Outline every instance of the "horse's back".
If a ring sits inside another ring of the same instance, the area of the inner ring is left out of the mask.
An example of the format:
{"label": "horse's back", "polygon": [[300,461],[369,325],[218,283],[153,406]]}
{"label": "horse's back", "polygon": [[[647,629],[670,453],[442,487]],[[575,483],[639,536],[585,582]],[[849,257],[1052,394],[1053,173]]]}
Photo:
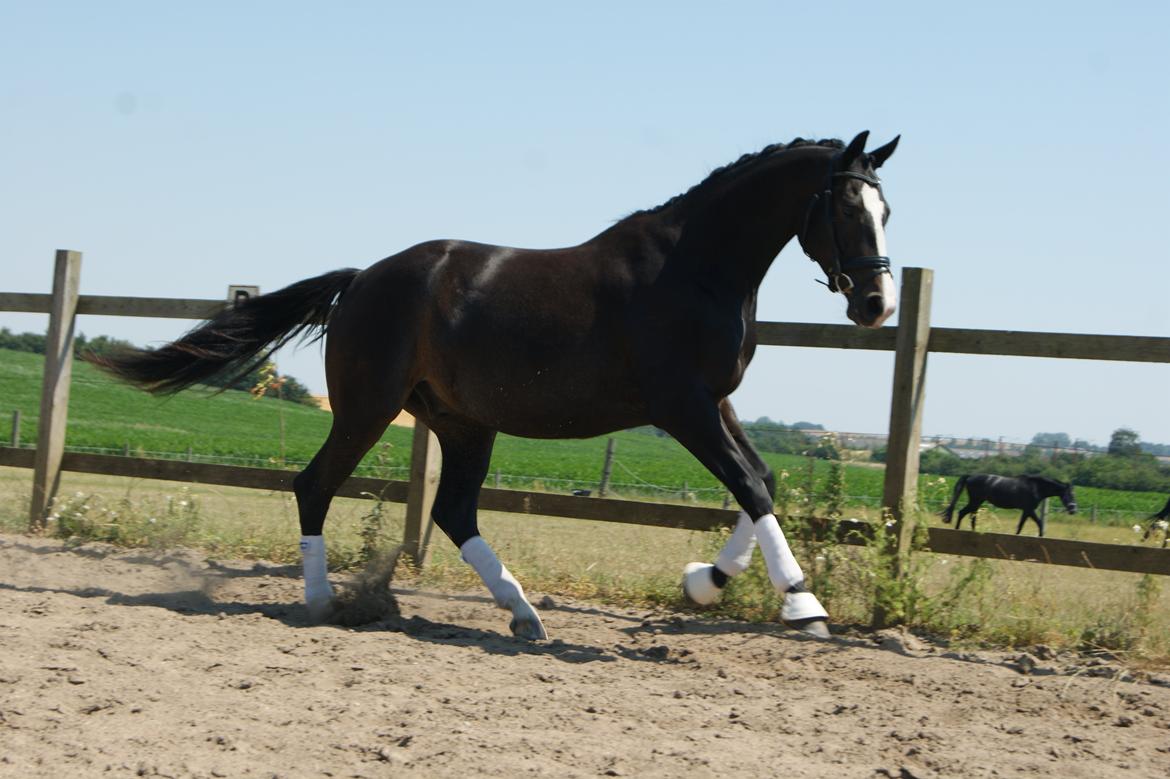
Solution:
{"label": "horse's back", "polygon": [[344,356],[327,361],[344,373],[347,361],[409,362],[409,382],[427,385],[430,406],[505,432],[536,437],[586,436],[643,422],[643,407],[631,375],[623,330],[632,285],[620,257],[605,257],[598,248],[587,245],[567,249],[531,250],[461,241],[430,241],[384,259],[359,274],[340,305],[330,329],[328,351]]}

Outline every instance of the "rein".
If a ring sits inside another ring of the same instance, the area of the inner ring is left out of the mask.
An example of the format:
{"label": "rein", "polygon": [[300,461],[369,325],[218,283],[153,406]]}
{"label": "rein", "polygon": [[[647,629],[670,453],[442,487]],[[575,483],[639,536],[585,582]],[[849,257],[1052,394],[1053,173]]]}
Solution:
{"label": "rein", "polygon": [[869,278],[885,273],[890,273],[890,260],[888,256],[876,255],[860,256],[842,260],[835,230],[832,205],[833,201],[832,180],[836,178],[853,178],[876,186],[880,192],[881,180],[875,177],[851,171],[834,171],[830,168],[828,187],[822,192],[814,194],[808,205],[799,237],[801,248],[811,261],[818,262],[805,247],[805,240],[810,224],[813,211],[823,199],[832,247],[832,269],[826,272],[829,282],[816,280],[829,288],[832,293],[841,292],[847,295],[852,291],[854,284],[850,272],[870,271]]}

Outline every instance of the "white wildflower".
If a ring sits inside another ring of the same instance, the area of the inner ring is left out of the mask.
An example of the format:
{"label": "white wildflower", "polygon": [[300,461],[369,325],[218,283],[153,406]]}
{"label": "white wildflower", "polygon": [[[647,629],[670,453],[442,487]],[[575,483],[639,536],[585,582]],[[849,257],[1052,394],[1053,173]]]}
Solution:
{"label": "white wildflower", "polygon": [[1134,533],[1140,533],[1142,532],[1142,528],[1140,525],[1136,524],[1134,525],[1133,525],[1132,529]]}
{"label": "white wildflower", "polygon": [[184,500],[182,500],[178,502],[180,507],[185,507],[189,505],[188,501]]}
{"label": "white wildflower", "polygon": [[149,523],[153,524],[157,522],[157,519],[154,517],[150,517],[148,521]]}
{"label": "white wildflower", "polygon": [[1170,521],[1164,520],[1159,520],[1154,523],[1154,527],[1159,530],[1166,531],[1170,526]]}

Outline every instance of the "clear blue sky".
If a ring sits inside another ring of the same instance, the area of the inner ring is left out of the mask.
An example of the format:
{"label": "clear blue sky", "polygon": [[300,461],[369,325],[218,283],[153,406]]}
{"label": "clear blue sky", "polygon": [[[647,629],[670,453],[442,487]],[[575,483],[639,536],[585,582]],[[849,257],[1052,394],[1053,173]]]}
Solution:
{"label": "clear blue sky", "polygon": [[[529,247],[577,244],[633,210],[664,201],[745,152],[798,136],[847,138],[866,128],[878,144],[901,132],[904,140],[884,171],[893,214],[887,235],[895,265],[935,269],[934,324],[941,326],[1170,336],[1165,233],[1170,210],[1170,5],[1164,2],[928,3],[464,3],[1,3],[0,8],[0,291],[48,291],[54,248],[84,251],[83,293],[219,298],[230,283],[258,284],[267,291],[335,267],[363,266],[425,239],[450,237]],[[924,432],[1027,440],[1037,431],[1060,431],[1103,444],[1116,426],[1132,426],[1145,440],[1170,442],[1170,366],[932,355]],[[734,398],[741,417],[815,421],[836,429],[882,433],[887,423],[892,357],[885,353],[763,348]],[[817,269],[792,245],[781,254],[761,290],[760,319],[845,323],[842,301],[813,282]],[[80,330],[152,344],[176,337],[190,322],[84,317]],[[314,347],[278,357],[281,369],[323,391],[321,356]],[[0,313],[0,327],[43,329],[44,316]]]}

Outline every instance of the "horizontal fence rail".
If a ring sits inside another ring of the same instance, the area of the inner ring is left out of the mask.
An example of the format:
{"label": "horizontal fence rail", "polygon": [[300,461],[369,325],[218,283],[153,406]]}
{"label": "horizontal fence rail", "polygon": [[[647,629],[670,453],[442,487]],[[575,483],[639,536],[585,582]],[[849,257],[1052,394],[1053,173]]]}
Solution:
{"label": "horizontal fence rail", "polygon": [[[79,295],[76,314],[189,319],[205,319],[229,305],[226,300],[202,299],[183,299],[117,296]],[[30,293],[0,293],[0,311],[32,313],[49,313],[52,296],[48,294]]]}
{"label": "horizontal fence rail", "polygon": [[[925,551],[956,556],[1030,562],[1124,572],[1170,575],[1170,549],[1051,539],[930,527]],[[735,510],[604,498],[580,497],[550,493],[483,488],[478,506],[482,510],[619,523],[697,531],[705,531],[730,526],[736,515]],[[63,471],[290,492],[295,471],[67,452],[62,461]],[[339,488],[338,497],[381,500],[394,503],[406,503],[409,482],[352,476]],[[806,518],[816,534],[823,536],[831,527],[839,543],[862,545],[874,536],[876,524],[852,520],[829,521],[823,518]],[[35,451],[0,446],[0,466],[32,468]]]}
{"label": "horizontal fence rail", "polygon": [[[1138,362],[1170,363],[1170,337],[1083,334],[931,327],[927,347],[930,352],[943,353]],[[888,327],[868,330],[849,325],[834,325],[781,322],[758,322],[758,341],[759,345],[894,351],[897,329]]]}
{"label": "horizontal fence rail", "polygon": [[[1160,337],[930,327],[928,348],[930,352],[965,354],[1140,362],[1170,363],[1170,338]],[[869,330],[850,325],[783,322],[758,322],[757,327],[759,345],[894,351],[897,329],[890,327]],[[223,300],[79,295],[77,314],[189,319],[204,319],[229,304]],[[0,293],[0,311],[36,313],[49,313],[52,295],[40,293]]]}

